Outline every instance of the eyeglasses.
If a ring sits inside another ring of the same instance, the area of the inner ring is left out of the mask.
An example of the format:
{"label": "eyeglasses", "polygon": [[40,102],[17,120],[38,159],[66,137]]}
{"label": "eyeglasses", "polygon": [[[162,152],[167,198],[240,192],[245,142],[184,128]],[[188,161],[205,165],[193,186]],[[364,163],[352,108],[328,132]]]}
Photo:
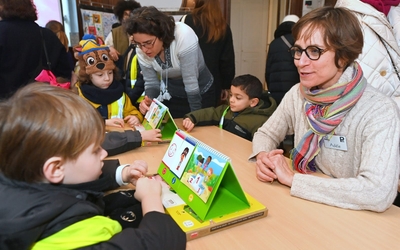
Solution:
{"label": "eyeglasses", "polygon": [[309,46],[304,49],[301,48],[297,46],[293,46],[289,50],[292,56],[295,60],[300,60],[302,53],[305,52],[305,53],[310,60],[318,60],[322,54],[329,50],[327,49],[323,49],[319,48],[316,46]]}
{"label": "eyeglasses", "polygon": [[142,44],[136,43],[132,44],[137,48],[138,48],[142,49],[143,47],[147,49],[149,49],[153,48],[154,45],[157,39],[157,36],[153,41],[149,41]]}

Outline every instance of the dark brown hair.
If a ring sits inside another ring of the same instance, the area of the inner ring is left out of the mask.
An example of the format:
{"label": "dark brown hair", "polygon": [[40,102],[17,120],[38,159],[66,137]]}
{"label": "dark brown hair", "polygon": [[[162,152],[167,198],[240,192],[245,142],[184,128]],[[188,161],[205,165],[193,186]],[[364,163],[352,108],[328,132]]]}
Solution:
{"label": "dark brown hair", "polygon": [[37,16],[37,12],[36,7],[32,0],[0,0],[0,6],[2,6],[2,8],[0,8],[0,16],[2,19],[6,19],[17,18],[25,20],[35,21],[38,19]]}
{"label": "dark brown hair", "polygon": [[137,8],[141,8],[141,4],[133,0],[127,1],[123,0],[119,0],[115,6],[114,5],[113,11],[115,15],[121,23],[122,21],[124,16],[124,12],[127,10],[132,11]]}
{"label": "dark brown hair", "polygon": [[105,134],[104,122],[98,111],[85,100],[71,91],[41,83],[32,83],[18,90],[11,98],[0,103],[0,171],[8,178],[28,182],[40,182],[44,180],[43,171],[43,166],[48,159],[54,156],[62,157],[63,160],[75,160],[88,147],[94,143],[96,147],[100,146]]}
{"label": "dark brown hair", "polygon": [[167,15],[159,10],[153,6],[143,7],[136,9],[132,12],[132,16],[126,20],[123,24],[128,34],[132,35],[136,33],[141,33],[151,35],[156,37],[163,42],[164,48],[168,48],[172,42],[175,38],[174,33],[175,25],[175,21],[173,17]]}
{"label": "dark brown hair", "polygon": [[256,98],[260,99],[262,95],[263,89],[262,83],[261,82],[258,78],[254,76],[249,74],[244,74],[246,75],[241,75],[234,78],[232,82],[232,86],[238,87],[244,91],[249,97],[249,99]]}
{"label": "dark brown hair", "polygon": [[[357,59],[363,48],[363,33],[359,22],[355,15],[345,8],[335,8],[330,6],[326,6],[314,10],[301,17],[299,21],[293,26],[292,33],[295,40],[303,39],[307,40],[312,37],[316,30],[320,31],[327,49],[333,50],[335,53],[335,64],[337,68],[345,68]],[[344,64],[342,65],[339,64],[340,59]]]}

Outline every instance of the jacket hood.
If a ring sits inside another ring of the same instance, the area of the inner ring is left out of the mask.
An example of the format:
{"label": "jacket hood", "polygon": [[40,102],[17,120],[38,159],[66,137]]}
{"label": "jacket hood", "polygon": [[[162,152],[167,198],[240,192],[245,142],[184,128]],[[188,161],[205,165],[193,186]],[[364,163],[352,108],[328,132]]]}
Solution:
{"label": "jacket hood", "polygon": [[264,91],[259,101],[258,105],[253,108],[248,108],[243,111],[244,112],[249,112],[249,113],[261,115],[268,116],[268,117],[272,115],[272,113],[276,110],[277,106],[275,99],[272,97],[268,91]]}
{"label": "jacket hood", "polygon": [[354,12],[365,15],[374,17],[383,23],[388,23],[386,16],[371,5],[367,3],[363,3],[362,1],[346,0],[337,0],[335,7],[344,7]]}
{"label": "jacket hood", "polygon": [[281,23],[277,28],[274,33],[274,38],[278,38],[282,36],[282,35],[291,34],[292,30],[293,25],[294,27],[295,22],[290,21],[286,21],[286,22]]}

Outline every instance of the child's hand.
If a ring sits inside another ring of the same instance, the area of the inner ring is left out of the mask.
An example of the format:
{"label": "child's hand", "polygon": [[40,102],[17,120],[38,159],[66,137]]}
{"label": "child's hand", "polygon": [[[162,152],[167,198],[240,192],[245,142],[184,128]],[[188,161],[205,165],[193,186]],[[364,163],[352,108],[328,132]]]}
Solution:
{"label": "child's hand", "polygon": [[189,118],[185,118],[183,121],[183,127],[187,130],[185,131],[189,132],[193,129],[195,125]]}
{"label": "child's hand", "polygon": [[152,100],[146,95],[144,99],[140,102],[139,107],[139,111],[144,115],[146,114],[149,109],[152,102]]}
{"label": "child's hand", "polygon": [[161,136],[161,130],[159,129],[152,129],[150,130],[146,130],[140,131],[142,137],[142,141],[149,141],[160,142],[162,141]]}
{"label": "child's hand", "polygon": [[162,186],[161,185],[161,181],[158,180],[154,178],[143,177],[138,179],[136,185],[136,191],[134,195],[137,200],[142,201],[145,196],[149,196],[152,195],[161,197],[161,190]]}
{"label": "child's hand", "polygon": [[124,128],[124,120],[120,118],[112,118],[110,119],[106,119],[105,124],[106,122],[106,126],[116,127],[123,128]]}
{"label": "child's hand", "polygon": [[133,115],[130,115],[124,118],[125,123],[126,122],[132,127],[139,125],[141,123],[138,117]]}
{"label": "child's hand", "polygon": [[136,186],[136,190],[134,196],[137,200],[141,202],[142,207],[143,215],[151,211],[156,211],[164,213],[164,209],[161,200],[161,182],[153,178],[138,178]]}
{"label": "child's hand", "polygon": [[123,182],[128,183],[128,182],[134,184],[132,185],[136,185],[137,180],[141,177],[146,174],[148,170],[148,166],[146,162],[142,160],[135,160],[131,165],[124,168],[122,172],[122,178]]}

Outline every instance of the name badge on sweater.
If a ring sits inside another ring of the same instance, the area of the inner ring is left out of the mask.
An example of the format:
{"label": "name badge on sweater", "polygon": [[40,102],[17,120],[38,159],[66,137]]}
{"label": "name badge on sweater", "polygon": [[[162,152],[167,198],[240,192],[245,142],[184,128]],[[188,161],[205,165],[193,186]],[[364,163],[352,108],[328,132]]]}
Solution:
{"label": "name badge on sweater", "polygon": [[326,148],[336,149],[338,150],[347,151],[347,144],[346,139],[344,136],[334,135],[332,136],[325,136],[324,139],[324,144]]}

